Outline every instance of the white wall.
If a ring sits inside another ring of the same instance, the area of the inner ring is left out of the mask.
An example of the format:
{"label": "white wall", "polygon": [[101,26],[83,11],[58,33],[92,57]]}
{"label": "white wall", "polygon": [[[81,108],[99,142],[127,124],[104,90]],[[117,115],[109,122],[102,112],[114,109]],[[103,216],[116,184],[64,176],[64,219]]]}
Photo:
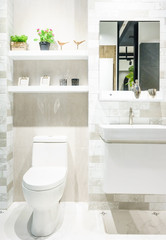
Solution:
{"label": "white wall", "polygon": [[[113,90],[113,58],[100,58],[99,66],[100,70],[100,91],[109,91]],[[109,46],[113,45],[117,46],[117,22],[100,22],[99,25],[100,30],[99,31],[99,41],[101,46],[104,45],[109,45]]]}
{"label": "white wall", "polygon": [[100,80],[100,91],[112,91],[113,89],[113,58],[100,58],[99,68],[100,74],[99,78]]}
{"label": "white wall", "polygon": [[72,40],[82,41],[80,40],[86,40],[86,42],[81,45],[79,49],[85,49],[87,46],[87,0],[46,0],[48,1],[42,0],[14,0],[14,34],[24,34],[28,36],[29,49],[38,49],[38,42],[34,42],[33,39],[38,37],[36,30],[38,28],[44,29],[47,28],[52,28],[55,35],[55,39],[64,42],[71,42],[65,45],[63,49],[75,49],[76,47]]}

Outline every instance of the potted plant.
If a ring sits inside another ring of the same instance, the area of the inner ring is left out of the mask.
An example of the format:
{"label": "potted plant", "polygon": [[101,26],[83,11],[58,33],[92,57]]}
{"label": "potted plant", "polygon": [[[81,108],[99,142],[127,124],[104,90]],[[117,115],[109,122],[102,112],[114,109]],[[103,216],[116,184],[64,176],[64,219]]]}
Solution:
{"label": "potted plant", "polygon": [[134,66],[130,66],[129,69],[129,74],[125,76],[127,77],[125,78],[128,78],[128,83],[125,85],[129,85],[131,89],[132,85],[133,87],[134,81]]}
{"label": "potted plant", "polygon": [[43,50],[49,50],[50,44],[50,43],[54,43],[55,41],[54,42],[54,37],[53,30],[48,28],[45,30],[40,30],[38,27],[37,31],[38,35],[41,38],[39,39],[34,39],[34,41],[36,41],[40,40],[39,45],[40,45],[40,49]]}
{"label": "potted plant", "polygon": [[11,42],[10,47],[11,45],[11,50],[27,50],[27,42],[26,44],[28,37],[29,36],[23,35],[20,36],[16,35],[15,36],[11,36],[10,39]]}

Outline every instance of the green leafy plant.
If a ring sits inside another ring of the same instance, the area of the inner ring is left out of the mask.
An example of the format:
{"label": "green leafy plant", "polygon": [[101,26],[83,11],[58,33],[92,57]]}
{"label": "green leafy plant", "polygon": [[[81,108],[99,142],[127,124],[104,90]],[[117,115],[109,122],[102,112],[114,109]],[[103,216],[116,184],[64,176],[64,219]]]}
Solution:
{"label": "green leafy plant", "polygon": [[54,41],[54,37],[53,30],[48,28],[45,30],[40,30],[38,27],[37,31],[38,35],[40,38],[40,39],[35,38],[34,41],[38,41],[39,40],[41,42],[45,42],[52,43],[56,42]]}
{"label": "green leafy plant", "polygon": [[125,85],[129,85],[131,88],[133,86],[134,80],[134,66],[130,66],[129,69],[129,73],[130,74],[126,75],[126,78],[130,79],[129,80],[127,84]]}
{"label": "green leafy plant", "polygon": [[10,37],[11,42],[26,42],[28,38],[28,36],[24,35],[19,36],[17,35],[13,36]]}

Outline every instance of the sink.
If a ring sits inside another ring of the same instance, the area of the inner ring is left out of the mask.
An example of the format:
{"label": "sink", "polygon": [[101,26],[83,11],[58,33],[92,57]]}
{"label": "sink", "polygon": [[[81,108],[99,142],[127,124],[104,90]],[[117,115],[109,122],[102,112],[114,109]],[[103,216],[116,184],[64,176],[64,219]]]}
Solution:
{"label": "sink", "polygon": [[125,124],[113,125],[109,124],[107,125],[100,125],[99,128],[99,134],[102,139],[106,142],[111,143],[166,143],[166,125],[150,125],[146,124],[134,125]]}

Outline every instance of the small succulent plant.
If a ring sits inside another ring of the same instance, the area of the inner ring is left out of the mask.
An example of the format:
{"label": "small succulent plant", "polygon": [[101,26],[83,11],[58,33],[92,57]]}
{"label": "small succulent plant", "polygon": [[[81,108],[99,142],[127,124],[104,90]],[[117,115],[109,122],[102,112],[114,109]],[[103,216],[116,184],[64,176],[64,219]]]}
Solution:
{"label": "small succulent plant", "polygon": [[28,36],[24,35],[19,36],[17,35],[13,36],[10,37],[11,42],[26,42],[28,38]]}

